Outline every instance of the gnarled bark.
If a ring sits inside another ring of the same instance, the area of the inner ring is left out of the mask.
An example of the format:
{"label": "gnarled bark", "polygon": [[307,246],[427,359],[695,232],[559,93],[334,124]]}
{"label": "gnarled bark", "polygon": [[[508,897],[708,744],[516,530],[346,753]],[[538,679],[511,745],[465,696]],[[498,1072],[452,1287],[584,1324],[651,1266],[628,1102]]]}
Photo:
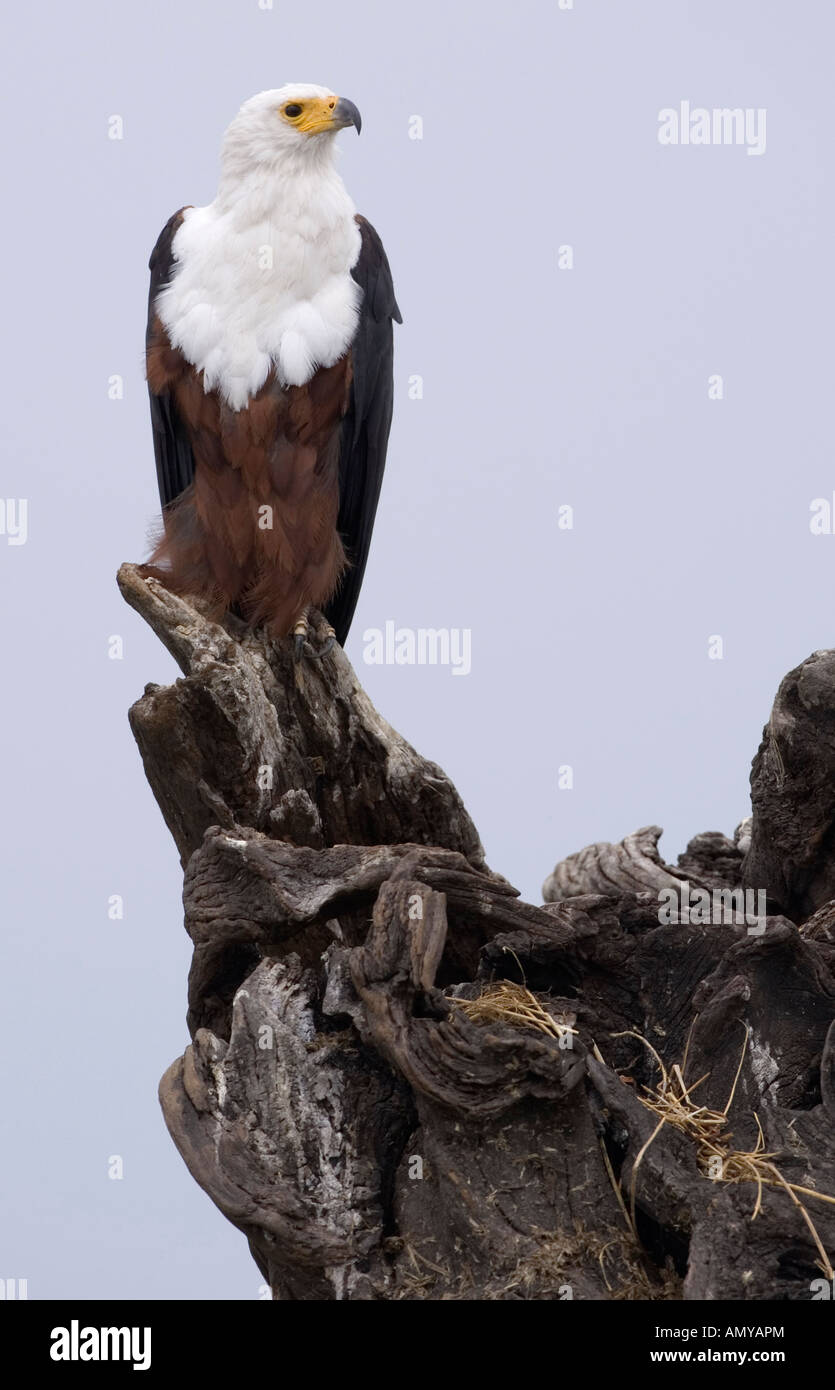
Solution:
{"label": "gnarled bark", "polygon": [[[834,903],[823,903],[832,880],[824,777],[815,780],[811,804],[803,800],[798,771],[835,712],[820,653],[787,679],[804,692],[784,740],[784,781],[774,776],[774,752],[754,763],[754,817],[732,840],[716,832],[694,837],[675,867],[662,863],[656,826],[569,857],[547,879],[545,906],[528,904],[486,863],[477,834],[451,782],[379,718],[341,651],[296,670],[287,645],[212,622],[130,566],[122,566],[121,590],[179,661],[184,677],[169,688],[149,687],[130,713],[148,777],[183,857],[185,924],[194,945],[188,998],[191,1044],[161,1080],[160,1094],[167,1127],[194,1177],[243,1234],[276,1299],[475,1298],[804,1298],[835,1252],[835,1209],[813,1193],[835,1193]],[[765,1148],[810,1215],[815,1235],[786,1187],[767,1179],[754,1221],[758,1185],[712,1171],[698,1138],[646,1103],[676,1063],[700,1104],[722,1117],[726,1152]],[[716,914],[744,884],[765,888],[784,915]],[[677,894],[689,910],[668,922],[661,907]],[[492,1001],[520,996],[526,990],[527,1014]]]}

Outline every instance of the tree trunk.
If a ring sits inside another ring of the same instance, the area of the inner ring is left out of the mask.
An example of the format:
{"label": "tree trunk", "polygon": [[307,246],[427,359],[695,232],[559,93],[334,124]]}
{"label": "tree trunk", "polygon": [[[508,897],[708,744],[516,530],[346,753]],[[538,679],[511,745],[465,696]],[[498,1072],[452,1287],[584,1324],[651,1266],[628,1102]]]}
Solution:
{"label": "tree trunk", "polygon": [[[118,575],[123,595],[159,635],[184,672],[171,687],[149,686],[129,713],[146,774],[183,859],[185,926],[195,947],[188,985],[189,1048],[162,1077],[160,1097],[167,1126],[192,1175],[247,1240],[277,1299],[807,1299],[835,1253],[835,1080],[835,858],[830,851],[835,824],[834,653],[818,653],[784,680],[753,774],[754,816],[731,840],[716,832],[695,837],[676,867],[660,861],[657,826],[569,857],[546,880],[544,907],[523,903],[506,879],[487,868],[479,837],[454,787],[438,766],[420,757],[374,710],[342,651],[294,668],[289,643],[271,643],[230,617],[222,628],[127,564]],[[762,892],[771,916],[739,901],[743,885]]]}

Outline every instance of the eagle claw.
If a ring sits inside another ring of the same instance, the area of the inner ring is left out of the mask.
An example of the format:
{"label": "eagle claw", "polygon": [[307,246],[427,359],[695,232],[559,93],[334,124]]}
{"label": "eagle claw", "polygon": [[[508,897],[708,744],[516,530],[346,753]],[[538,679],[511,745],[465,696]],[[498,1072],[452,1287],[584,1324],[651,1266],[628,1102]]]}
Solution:
{"label": "eagle claw", "polygon": [[299,621],[294,629],[294,650],[293,654],[294,664],[298,665],[306,655],[310,660],[321,660],[330,653],[336,643],[336,633],[332,627],[327,626],[325,630],[325,639],[321,647],[317,651],[308,640],[309,630],[306,623]]}
{"label": "eagle claw", "polygon": [[321,648],[317,651],[313,651],[313,655],[315,659],[320,660],[330,653],[336,642],[336,636],[332,632],[326,639]]}

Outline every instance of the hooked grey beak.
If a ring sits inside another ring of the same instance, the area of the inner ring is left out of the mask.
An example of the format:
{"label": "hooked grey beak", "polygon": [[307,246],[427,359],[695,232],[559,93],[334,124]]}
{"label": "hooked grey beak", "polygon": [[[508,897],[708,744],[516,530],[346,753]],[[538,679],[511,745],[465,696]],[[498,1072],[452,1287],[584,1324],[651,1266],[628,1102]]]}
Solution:
{"label": "hooked grey beak", "polygon": [[345,98],[339,98],[333,113],[333,122],[339,129],[352,125],[356,128],[358,135],[361,131],[362,121],[360,113],[356,105],[351,101]]}

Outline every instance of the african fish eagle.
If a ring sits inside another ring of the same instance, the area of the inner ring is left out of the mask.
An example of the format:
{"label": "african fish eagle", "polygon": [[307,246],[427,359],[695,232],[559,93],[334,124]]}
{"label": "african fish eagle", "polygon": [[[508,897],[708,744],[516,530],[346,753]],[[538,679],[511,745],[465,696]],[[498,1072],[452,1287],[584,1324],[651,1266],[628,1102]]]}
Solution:
{"label": "african fish eagle", "polygon": [[356,210],[334,165],[334,135],[344,127],[362,128],[357,106],[322,86],[293,84],[260,93],[244,103],[223,137],[218,195],[207,207],[185,206],[167,222],[152,253],[146,348],[146,368],[164,529],[145,572],[157,574],[172,591],[203,599],[217,617],[229,609],[278,638],[295,632],[297,656],[304,650],[309,607],[323,608],[331,632],[320,654],[347,636],[361,586],[384,469],[393,402],[393,321],[402,322],[380,236]]}

